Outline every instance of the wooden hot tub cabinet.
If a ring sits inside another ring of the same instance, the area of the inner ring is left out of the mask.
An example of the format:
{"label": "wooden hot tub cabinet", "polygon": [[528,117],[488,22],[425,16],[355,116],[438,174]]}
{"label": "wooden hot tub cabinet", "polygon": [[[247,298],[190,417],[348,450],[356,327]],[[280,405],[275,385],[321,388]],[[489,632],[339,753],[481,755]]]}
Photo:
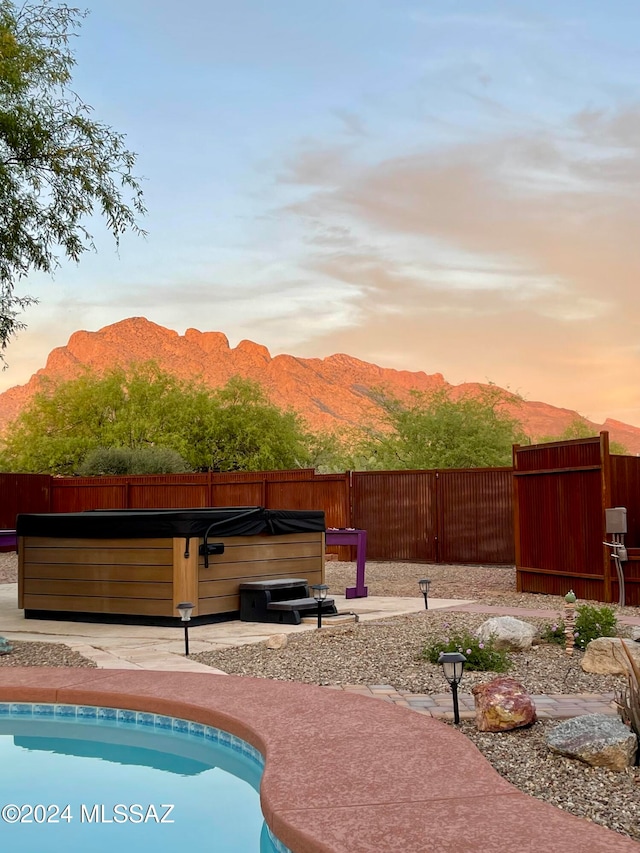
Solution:
{"label": "wooden hot tub cabinet", "polygon": [[[193,620],[207,621],[236,615],[240,608],[239,583],[280,578],[307,578],[310,585],[324,582],[324,512],[271,510],[255,507],[187,510],[121,511],[18,515],[17,528],[19,561],[18,584],[18,606],[25,610],[25,618],[37,618],[158,623],[179,622],[176,604],[185,601],[194,602]],[[208,543],[223,543],[224,553],[208,555],[208,569],[200,549],[209,528]]]}

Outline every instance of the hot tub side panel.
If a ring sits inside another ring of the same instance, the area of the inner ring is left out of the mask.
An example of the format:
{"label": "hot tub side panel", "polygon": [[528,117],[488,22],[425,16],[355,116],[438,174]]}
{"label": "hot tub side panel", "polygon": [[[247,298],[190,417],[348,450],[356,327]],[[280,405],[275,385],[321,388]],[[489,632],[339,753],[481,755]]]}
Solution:
{"label": "hot tub side panel", "polygon": [[204,568],[204,557],[198,556],[198,586],[199,616],[240,611],[239,584],[245,582],[284,578],[306,578],[310,585],[324,582],[325,535],[321,532],[307,532],[285,535],[232,537],[214,540],[225,543],[224,554],[209,556],[209,568]]}
{"label": "hot tub side panel", "polygon": [[26,610],[117,614],[148,616],[175,616],[174,601],[174,541],[168,538],[146,539],[73,539],[26,536],[19,538],[19,568],[18,587],[19,607]]}
{"label": "hot tub side panel", "polygon": [[324,582],[324,532],[306,532],[292,534],[227,537],[214,540],[225,543],[224,554],[209,556],[209,568],[204,568],[204,557],[199,554],[200,538],[91,539],[27,536],[19,538],[18,606],[28,611],[178,618],[176,607],[180,602],[191,601],[194,605],[193,617],[239,612],[239,584],[246,581],[304,577],[311,584]]}

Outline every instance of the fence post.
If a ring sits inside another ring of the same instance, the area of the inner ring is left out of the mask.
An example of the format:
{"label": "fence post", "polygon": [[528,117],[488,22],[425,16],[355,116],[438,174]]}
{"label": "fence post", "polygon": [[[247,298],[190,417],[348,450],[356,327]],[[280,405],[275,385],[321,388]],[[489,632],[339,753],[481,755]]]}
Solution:
{"label": "fence post", "polygon": [[517,453],[521,445],[517,444],[512,446],[513,490],[514,538],[515,561],[516,569],[516,587],[518,592],[522,592],[521,566],[520,545],[520,526],[519,505],[518,482],[517,472],[518,458]]}
{"label": "fence post", "polygon": [[[606,538],[606,508],[611,505],[611,470],[609,440],[609,435],[608,431],[601,431],[600,436],[601,493],[601,506],[602,512],[600,541],[604,542]],[[604,578],[603,589],[605,602],[609,603],[613,602],[612,585],[612,562],[609,550],[605,545],[602,546],[604,569]]]}

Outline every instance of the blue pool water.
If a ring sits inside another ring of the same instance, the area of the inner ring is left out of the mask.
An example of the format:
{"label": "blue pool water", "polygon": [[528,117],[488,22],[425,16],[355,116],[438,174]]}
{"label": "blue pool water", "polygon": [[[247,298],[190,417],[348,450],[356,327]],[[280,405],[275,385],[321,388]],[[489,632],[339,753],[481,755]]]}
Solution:
{"label": "blue pool water", "polygon": [[139,853],[142,844],[157,853],[180,850],[214,851],[218,853],[275,853],[286,850],[267,830],[260,808],[258,791],[263,768],[263,757],[250,745],[221,730],[164,716],[138,712],[80,706],[0,703],[0,850],[15,850],[24,853],[78,853],[90,850],[94,853]]}

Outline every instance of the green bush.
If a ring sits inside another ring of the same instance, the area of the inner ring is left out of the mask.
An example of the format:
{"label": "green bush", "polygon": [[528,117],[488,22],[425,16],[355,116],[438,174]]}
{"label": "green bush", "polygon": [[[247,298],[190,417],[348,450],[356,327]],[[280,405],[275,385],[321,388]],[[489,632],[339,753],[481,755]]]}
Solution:
{"label": "green bush", "polygon": [[78,473],[82,476],[100,476],[139,475],[186,472],[191,469],[179,453],[169,448],[155,446],[146,448],[108,447],[100,447],[88,453],[78,469]]}
{"label": "green bush", "polygon": [[422,654],[423,658],[437,664],[441,652],[461,652],[467,659],[465,669],[472,671],[505,672],[511,663],[505,652],[495,649],[493,639],[483,643],[475,636],[466,631],[454,633],[444,639],[436,640],[427,645]]}
{"label": "green bush", "polygon": [[601,637],[611,637],[617,635],[617,621],[614,611],[608,606],[599,607],[585,604],[577,607],[574,631],[575,644],[577,648],[584,649],[591,640]]}
{"label": "green bush", "polygon": [[542,629],[540,635],[542,642],[561,645],[565,645],[565,625],[563,621],[557,621],[553,623],[547,623]]}

